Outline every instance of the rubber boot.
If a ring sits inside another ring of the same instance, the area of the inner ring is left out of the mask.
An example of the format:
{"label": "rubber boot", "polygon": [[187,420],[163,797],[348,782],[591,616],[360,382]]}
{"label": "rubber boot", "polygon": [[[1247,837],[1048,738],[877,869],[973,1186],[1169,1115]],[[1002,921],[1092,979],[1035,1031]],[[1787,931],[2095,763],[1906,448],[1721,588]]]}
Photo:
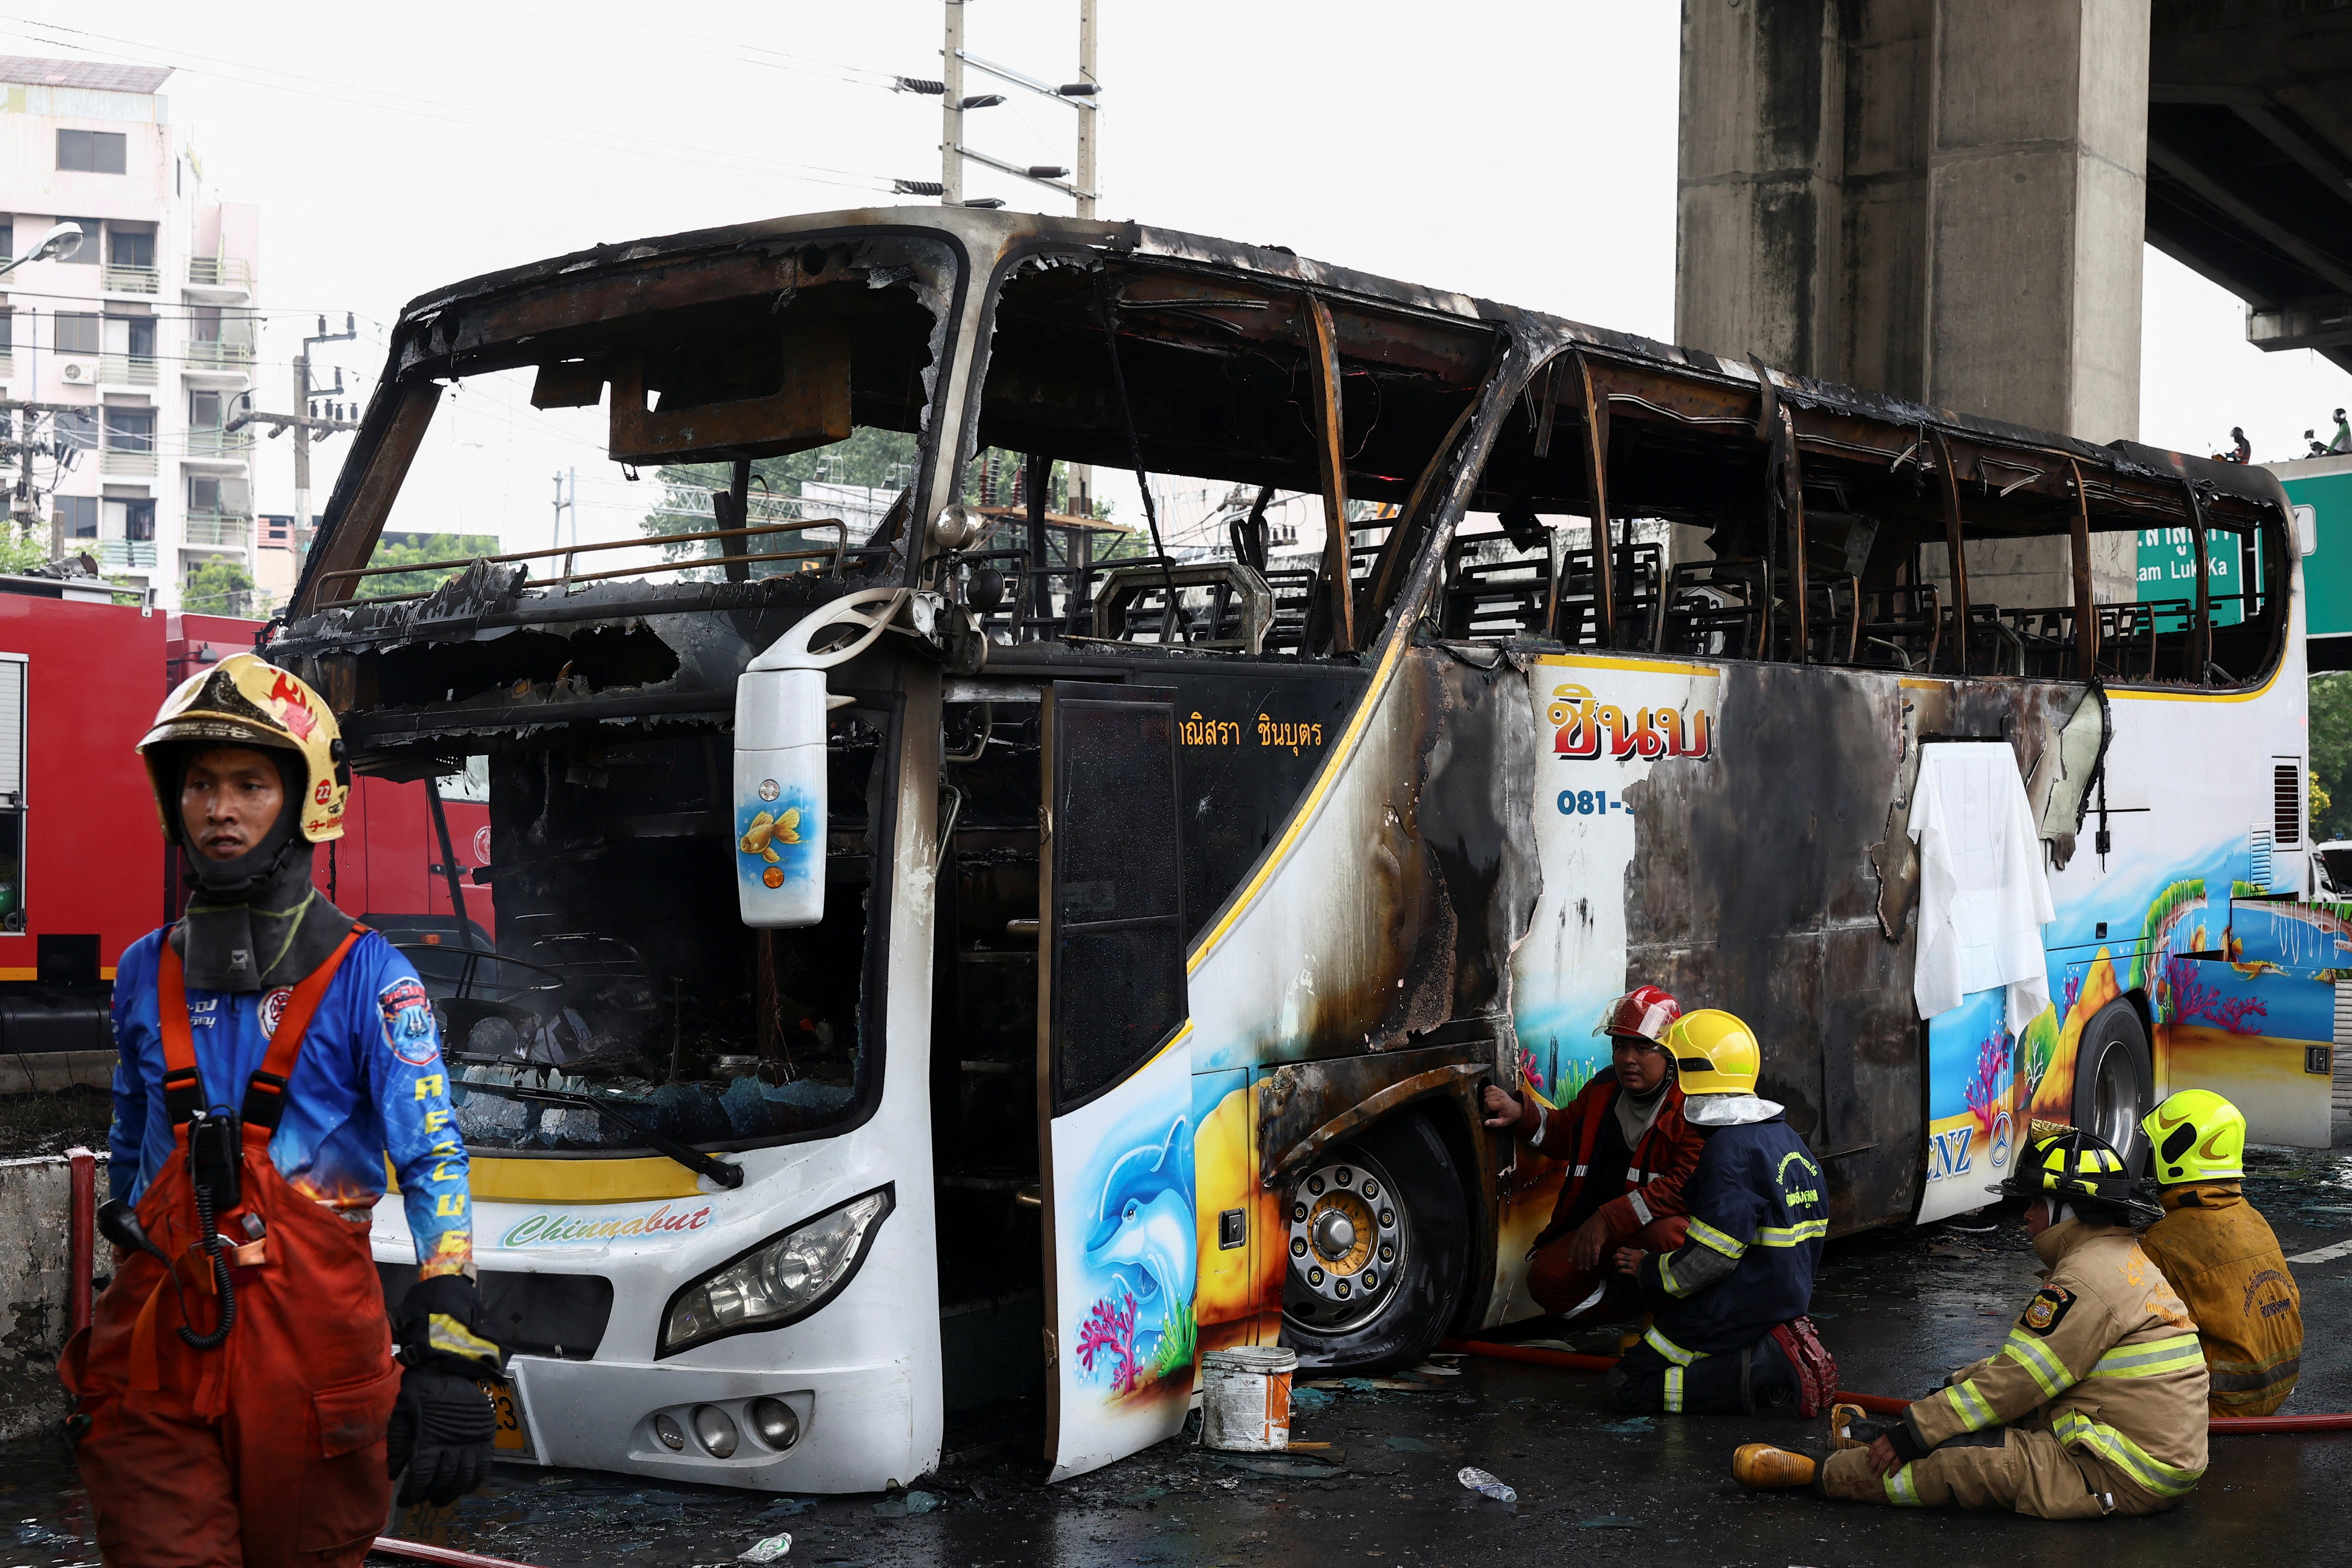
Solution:
{"label": "rubber boot", "polygon": [[1809,1486],[1814,1481],[1819,1464],[1810,1457],[1769,1444],[1752,1443],[1739,1446],[1734,1452],[1732,1468],[1735,1479],[1745,1487],[1759,1489],[1790,1489]]}
{"label": "rubber boot", "polygon": [[1869,1447],[1869,1440],[1853,1436],[1849,1429],[1852,1424],[1864,1420],[1866,1413],[1858,1405],[1848,1402],[1832,1405],[1828,1420],[1830,1443],[1834,1451]]}

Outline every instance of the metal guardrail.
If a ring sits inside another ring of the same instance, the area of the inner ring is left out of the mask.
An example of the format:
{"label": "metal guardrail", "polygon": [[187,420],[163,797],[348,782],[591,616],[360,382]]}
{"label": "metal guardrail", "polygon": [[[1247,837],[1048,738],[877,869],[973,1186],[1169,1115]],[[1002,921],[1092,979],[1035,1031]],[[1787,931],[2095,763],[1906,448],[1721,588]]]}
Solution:
{"label": "metal guardrail", "polygon": [[253,526],[252,518],[216,511],[192,510],[186,515],[184,542],[189,546],[202,548],[244,548],[250,543]]}
{"label": "metal guardrail", "polygon": [[142,385],[156,385],[159,374],[157,359],[148,356],[109,353],[101,355],[100,379],[103,383]]}
{"label": "metal guardrail", "polygon": [[[335,582],[422,572],[459,572],[481,561],[495,564],[523,563],[560,556],[563,558],[562,574],[541,584],[561,592],[573,584],[701,568],[793,562],[826,562],[833,575],[841,576],[841,561],[848,552],[846,525],[842,519],[826,518],[658,535],[488,556],[344,570],[322,574],[320,584]],[[838,530],[840,542],[827,547],[793,551],[764,552],[680,558],[605,572],[577,573],[573,557],[612,550],[672,546],[715,540],[742,540],[818,528]],[[430,597],[429,591],[346,601],[352,603],[393,603]]]}
{"label": "metal guardrail", "polygon": [[194,340],[186,342],[184,363],[186,369],[192,371],[218,371],[243,374],[253,363],[255,352],[252,344],[214,340]]}
{"label": "metal guardrail", "polygon": [[158,563],[154,541],[150,540],[105,539],[96,541],[94,553],[102,567],[110,570],[152,570]]}
{"label": "metal guardrail", "polygon": [[101,268],[101,288],[103,291],[154,294],[160,291],[161,273],[157,268],[120,266],[106,263]]}
{"label": "metal guardrail", "polygon": [[250,263],[243,258],[222,257],[192,257],[189,260],[187,282],[193,286],[224,288],[249,288],[253,279]]}
{"label": "metal guardrail", "polygon": [[253,448],[254,437],[249,429],[229,430],[196,427],[185,432],[185,455],[192,458],[241,458]]}

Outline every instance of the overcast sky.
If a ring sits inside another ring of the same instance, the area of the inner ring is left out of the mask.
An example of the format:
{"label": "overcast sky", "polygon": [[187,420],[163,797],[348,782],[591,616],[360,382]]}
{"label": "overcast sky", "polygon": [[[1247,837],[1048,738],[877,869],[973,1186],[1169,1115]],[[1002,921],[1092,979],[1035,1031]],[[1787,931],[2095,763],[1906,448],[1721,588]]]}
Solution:
{"label": "overcast sky", "polygon": [[[362,341],[341,346],[347,385],[372,381],[399,304],[435,285],[596,243],[881,201],[890,177],[939,178],[939,100],[886,90],[891,75],[938,76],[942,10],[937,0],[621,5],[611,0],[428,0],[352,9],[250,0],[230,6],[119,0],[37,5],[0,16],[0,50],[175,66],[165,92],[218,195],[262,207],[259,300],[276,311],[262,357],[287,360],[311,311],[360,314]],[[1288,247],[1304,254],[1663,338],[1672,337],[1678,16],[1673,4],[1554,0],[1545,4],[1192,0],[1182,6],[1103,0],[1100,35],[1102,214]],[[2238,301],[2154,252],[2147,253],[2142,440],[2211,453],[2242,423],[2262,459],[2299,454],[2301,431],[2352,398],[2352,379],[2309,353],[2265,355],[2245,345]],[[593,418],[565,437],[533,438],[488,390],[437,419],[430,461],[444,526],[544,530],[555,461],[599,462]],[[1052,81],[1075,77],[1076,0],[971,0],[966,49]],[[1003,107],[968,115],[970,143],[1018,163],[1070,163],[1073,110],[1016,90]],[[583,534],[631,531],[644,489],[583,474]],[[1055,212],[1067,201],[1019,181],[975,170],[966,193]],[[281,441],[259,448],[260,500],[282,510],[291,468]],[[284,372],[266,371],[259,403],[285,406]]]}

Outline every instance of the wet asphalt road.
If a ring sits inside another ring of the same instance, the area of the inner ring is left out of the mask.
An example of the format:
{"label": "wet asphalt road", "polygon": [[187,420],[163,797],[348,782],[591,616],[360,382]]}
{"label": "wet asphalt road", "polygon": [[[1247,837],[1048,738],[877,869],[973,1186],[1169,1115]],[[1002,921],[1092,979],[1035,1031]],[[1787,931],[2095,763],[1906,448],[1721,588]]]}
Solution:
{"label": "wet asphalt road", "polygon": [[[2217,1438],[2201,1489],[2179,1510],[2151,1519],[2057,1525],[1998,1515],[1904,1511],[1741,1490],[1727,1476],[1732,1447],[1761,1437],[1822,1450],[1819,1425],[1723,1417],[1620,1419],[1605,1410],[1596,1375],[1475,1359],[1409,1390],[1355,1386],[1307,1394],[1293,1434],[1333,1445],[1321,1460],[1275,1459],[1279,1476],[1173,1441],[1074,1482],[1041,1487],[1036,1466],[1011,1457],[952,1467],[907,1497],[798,1500],[646,1484],[629,1479],[503,1466],[490,1487],[450,1510],[406,1515],[399,1534],[551,1568],[676,1568],[728,1563],[756,1541],[787,1531],[794,1539],[782,1566],[1186,1565],[1282,1568],[1303,1563],[1468,1568],[1660,1552],[1675,1563],[1834,1564],[2222,1564],[2352,1562],[2342,1501],[2352,1480],[2352,1435]],[[1873,1233],[1832,1247],[1814,1312],[1848,1388],[1897,1394],[1922,1393],[1950,1369],[1996,1348],[2033,1283],[2033,1260],[2015,1220],[1976,1233],[1951,1226]],[[87,1509],[60,1444],[41,1438],[0,1447],[0,1503],[15,1534],[0,1568],[95,1565]],[[2291,1254],[2352,1237],[2352,1148],[2335,1152],[2260,1152],[2248,1187]],[[2296,1268],[2307,1331],[2303,1377],[2286,1414],[2352,1410],[2352,1257]],[[1470,1494],[1454,1478],[1463,1465],[1484,1467],[1518,1489],[1516,1508]],[[1613,1335],[1579,1332],[1576,1349],[1611,1349]]]}

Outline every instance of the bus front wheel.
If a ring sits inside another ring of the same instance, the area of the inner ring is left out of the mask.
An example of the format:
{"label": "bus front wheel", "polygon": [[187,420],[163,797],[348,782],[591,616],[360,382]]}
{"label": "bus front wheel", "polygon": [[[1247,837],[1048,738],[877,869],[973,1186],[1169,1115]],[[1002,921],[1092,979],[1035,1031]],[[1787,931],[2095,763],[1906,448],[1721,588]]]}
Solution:
{"label": "bus front wheel", "polygon": [[2118,997],[2096,1013],[2081,1036],[2074,1073],[2074,1125],[2104,1140],[2118,1152],[2127,1170],[2137,1171],[2143,1163],[2146,1141],[2139,1123],[2152,1105],[2152,1068],[2147,1037],[2137,1011],[2127,999]]}
{"label": "bus front wheel", "polygon": [[1461,1182],[1443,1140],[1424,1117],[1406,1114],[1321,1154],[1295,1182],[1288,1195],[1283,1242],[1288,1251],[1283,1339],[1308,1367],[1366,1369],[1417,1363],[1433,1349],[1454,1314],[1466,1268],[1469,1224]]}

